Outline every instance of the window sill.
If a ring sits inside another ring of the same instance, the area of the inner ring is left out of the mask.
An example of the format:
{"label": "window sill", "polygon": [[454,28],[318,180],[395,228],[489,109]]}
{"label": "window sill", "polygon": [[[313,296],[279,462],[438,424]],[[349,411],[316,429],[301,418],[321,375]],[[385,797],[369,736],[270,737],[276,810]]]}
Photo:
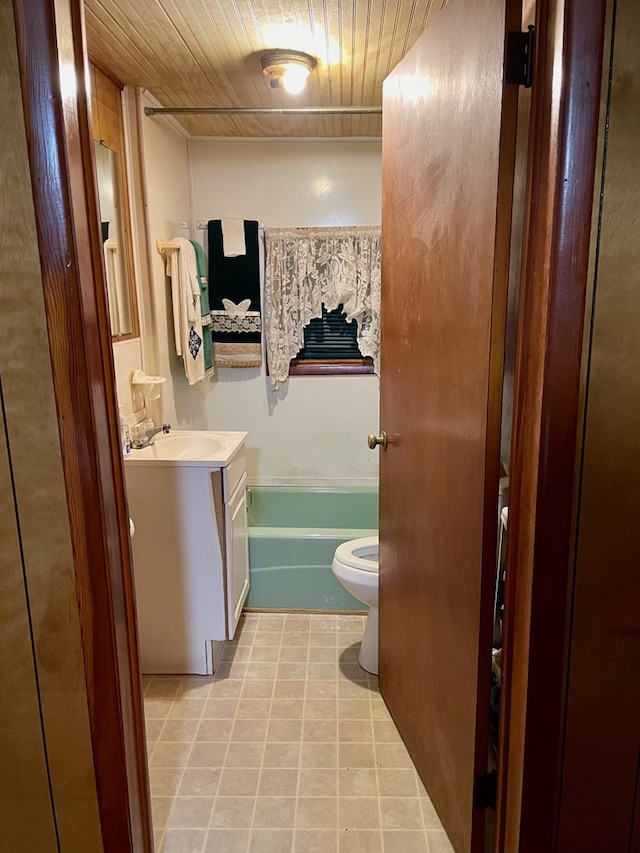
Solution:
{"label": "window sill", "polygon": [[302,375],[351,375],[374,374],[372,359],[366,358],[364,359],[357,359],[337,361],[303,359],[299,360],[293,359],[290,364],[289,376]]}

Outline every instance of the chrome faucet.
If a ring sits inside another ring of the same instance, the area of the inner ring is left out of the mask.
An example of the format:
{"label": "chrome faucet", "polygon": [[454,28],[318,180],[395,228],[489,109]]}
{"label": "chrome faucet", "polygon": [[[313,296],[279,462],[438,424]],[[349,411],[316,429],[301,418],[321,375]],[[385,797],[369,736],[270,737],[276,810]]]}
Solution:
{"label": "chrome faucet", "polygon": [[131,443],[131,447],[134,449],[142,449],[154,443],[156,435],[161,432],[166,433],[170,433],[171,425],[166,423],[159,426],[153,426],[146,429],[143,436],[140,438],[132,438]]}

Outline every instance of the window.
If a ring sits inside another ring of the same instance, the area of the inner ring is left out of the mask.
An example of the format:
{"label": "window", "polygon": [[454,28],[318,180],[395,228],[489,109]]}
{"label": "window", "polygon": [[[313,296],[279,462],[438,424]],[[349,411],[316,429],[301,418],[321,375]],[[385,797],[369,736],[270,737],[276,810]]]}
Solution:
{"label": "window", "polygon": [[337,309],[329,312],[323,304],[321,318],[312,319],[304,330],[304,345],[290,364],[290,375],[329,374],[352,374],[373,373],[373,360],[369,357],[363,357],[357,344],[357,322],[348,323],[340,305]]}

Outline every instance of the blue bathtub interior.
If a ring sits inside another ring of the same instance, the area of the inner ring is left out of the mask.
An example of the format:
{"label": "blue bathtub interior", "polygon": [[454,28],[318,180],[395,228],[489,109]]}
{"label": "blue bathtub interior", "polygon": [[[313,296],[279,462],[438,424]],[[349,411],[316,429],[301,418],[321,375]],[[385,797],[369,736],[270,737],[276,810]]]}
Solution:
{"label": "blue bathtub interior", "polygon": [[249,553],[251,584],[247,606],[262,608],[318,610],[367,610],[365,606],[350,595],[334,577],[331,566],[336,547],[345,541],[376,534],[378,525],[378,489],[367,487],[355,487],[327,489],[275,486],[250,486],[248,495]]}

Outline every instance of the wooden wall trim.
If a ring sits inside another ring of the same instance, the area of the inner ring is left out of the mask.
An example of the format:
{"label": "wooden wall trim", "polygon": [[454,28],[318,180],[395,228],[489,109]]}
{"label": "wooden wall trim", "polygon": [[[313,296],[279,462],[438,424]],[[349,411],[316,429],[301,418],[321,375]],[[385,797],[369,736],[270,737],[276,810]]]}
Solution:
{"label": "wooden wall trim", "polygon": [[115,387],[92,159],[92,142],[89,124],[82,5],[78,0],[36,0],[27,4],[15,0],[16,30],[47,323],[69,513],[84,652],[92,740],[104,849],[110,853],[149,853],[153,850],[129,540],[128,520],[118,428]]}
{"label": "wooden wall trim", "polygon": [[606,1],[598,0],[590,6],[588,15],[576,0],[540,0],[537,10],[537,51],[534,74],[528,184],[514,412],[508,542],[497,836],[496,850],[529,853],[554,850],[559,803],[568,638],[577,442],[581,401],[580,392],[583,327],[597,143]]}

